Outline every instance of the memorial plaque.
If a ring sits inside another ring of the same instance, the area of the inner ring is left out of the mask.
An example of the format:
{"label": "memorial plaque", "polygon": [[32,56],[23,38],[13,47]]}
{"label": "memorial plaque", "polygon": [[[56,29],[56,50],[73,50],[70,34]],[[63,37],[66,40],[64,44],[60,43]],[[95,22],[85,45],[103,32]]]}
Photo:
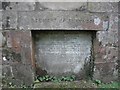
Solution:
{"label": "memorial plaque", "polygon": [[42,31],[33,31],[37,33],[34,34],[35,45],[36,63],[42,70],[46,70],[48,74],[57,75],[79,74],[84,67],[85,62],[89,61],[89,56],[91,56],[91,48],[92,40],[91,36],[92,34],[88,32],[76,31]]}
{"label": "memorial plaque", "polygon": [[77,30],[106,30],[108,27],[108,20],[107,15],[103,14],[87,13],[76,11],[33,11],[31,12],[20,12],[19,15],[18,21],[19,21],[18,25],[19,29],[26,29],[24,30],[30,29],[31,31],[31,29],[35,30],[38,29],[36,30],[45,29],[53,29],[57,30],[55,29]]}

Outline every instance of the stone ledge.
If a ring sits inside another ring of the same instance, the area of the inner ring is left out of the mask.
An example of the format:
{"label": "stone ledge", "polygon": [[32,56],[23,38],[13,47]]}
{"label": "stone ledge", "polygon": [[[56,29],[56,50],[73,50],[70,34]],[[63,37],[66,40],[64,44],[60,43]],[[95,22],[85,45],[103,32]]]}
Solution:
{"label": "stone ledge", "polygon": [[97,86],[91,82],[89,81],[85,82],[87,81],[81,80],[80,81],[66,82],[55,83],[53,82],[48,82],[36,83],[34,86],[34,88],[59,88],[57,89],[62,88],[60,89],[65,88],[97,88]]}
{"label": "stone ledge", "polygon": [[36,11],[32,11],[34,12],[21,12],[20,11],[18,20],[19,22],[18,27],[19,29],[28,30],[38,30],[42,29],[45,30],[43,29],[55,30],[59,29],[68,30],[107,30],[108,28],[108,15],[101,13],[102,14],[98,13],[88,13],[76,11],[38,11],[40,12]]}
{"label": "stone ledge", "polygon": [[53,10],[77,10],[82,11],[87,9],[87,2],[38,2],[38,7],[36,4],[37,8],[37,9],[42,10],[46,9]]}

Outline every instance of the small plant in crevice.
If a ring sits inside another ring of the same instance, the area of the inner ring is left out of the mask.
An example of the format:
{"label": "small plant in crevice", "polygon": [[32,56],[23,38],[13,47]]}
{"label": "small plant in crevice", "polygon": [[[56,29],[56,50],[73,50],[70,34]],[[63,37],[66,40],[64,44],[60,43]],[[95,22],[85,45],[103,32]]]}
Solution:
{"label": "small plant in crevice", "polygon": [[42,82],[52,82],[50,81],[55,82],[68,81],[73,81],[77,78],[73,75],[69,76],[63,76],[59,77],[46,75],[41,77],[38,76],[36,81],[39,82],[37,81]]}
{"label": "small plant in crevice", "polygon": [[103,83],[101,82],[103,81],[98,80],[94,80],[94,83],[98,85]]}

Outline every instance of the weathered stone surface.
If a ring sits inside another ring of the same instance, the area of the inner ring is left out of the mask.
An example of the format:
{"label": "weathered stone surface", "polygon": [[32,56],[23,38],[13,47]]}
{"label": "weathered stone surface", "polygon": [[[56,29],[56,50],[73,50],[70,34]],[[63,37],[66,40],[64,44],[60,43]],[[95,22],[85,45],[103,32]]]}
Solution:
{"label": "weathered stone surface", "polygon": [[31,11],[35,9],[35,2],[3,2],[2,5],[3,10],[7,10],[20,11]]}
{"label": "weathered stone surface", "polygon": [[13,11],[3,11],[2,15],[3,13],[2,18],[2,23],[3,21],[2,28],[5,29],[17,29],[17,12]]}
{"label": "weathered stone surface", "polygon": [[0,63],[0,87],[1,87],[2,75],[2,65]]}
{"label": "weathered stone surface", "polygon": [[117,62],[118,58],[118,48],[116,47],[106,47],[106,56],[107,56],[106,60],[109,61],[113,62]]}
{"label": "weathered stone surface", "polygon": [[38,7],[38,9],[43,10],[44,9],[57,10],[78,10],[82,11],[87,9],[87,2],[39,2]]}
{"label": "weathered stone surface", "polygon": [[2,49],[3,63],[2,61],[3,65],[12,65],[14,63],[22,63],[21,56],[21,54],[14,51],[10,48],[6,48]]}
{"label": "weathered stone surface", "polygon": [[[35,37],[35,42],[36,60],[36,64],[43,70],[47,71],[48,74],[59,76],[60,75],[69,75],[74,74],[78,76],[80,77],[78,78],[82,78],[86,77],[86,73],[85,73],[84,72],[88,67],[87,67],[87,63],[89,65],[91,53],[91,49],[92,43],[91,33],[75,31],[45,31],[41,32],[36,32]],[[84,73],[84,75],[82,75],[83,73]],[[90,65],[89,67],[90,68]]]}
{"label": "weathered stone surface", "polygon": [[9,65],[3,65],[2,68],[2,75],[5,77],[15,77],[13,76],[12,67]]}
{"label": "weathered stone surface", "polygon": [[109,25],[109,30],[110,28],[109,32],[110,31],[118,32],[118,24],[119,20],[118,17],[118,13],[114,13],[109,15],[110,17],[109,22],[110,20]]}
{"label": "weathered stone surface", "polygon": [[111,46],[102,47],[100,46],[96,47],[94,46],[96,50],[95,53],[95,63],[99,63],[108,62],[116,62],[118,59],[118,47],[111,47],[113,46],[109,47]]}
{"label": "weathered stone surface", "polygon": [[33,77],[34,79],[33,75],[32,62],[32,53],[31,55],[32,51],[31,38],[30,34],[31,35],[30,31],[16,31],[10,30],[12,31],[8,30],[10,31],[7,30],[6,32],[5,30],[3,34],[5,38],[6,36],[6,40],[7,40],[5,45],[2,51],[3,53],[2,52],[3,60],[3,66],[7,65],[7,71],[5,67],[5,71],[3,68],[3,72],[4,72],[8,73],[4,76],[7,77],[5,78],[10,77],[6,75],[10,73],[11,73],[12,77],[13,77],[17,80],[21,80],[19,81],[26,83],[24,84],[29,85],[33,83]]}
{"label": "weathered stone surface", "polygon": [[0,48],[0,65],[2,65],[2,48]]}
{"label": "weathered stone surface", "polygon": [[2,31],[0,31],[0,48],[2,48],[2,37],[3,39]]}
{"label": "weathered stone surface", "polygon": [[84,13],[77,11],[41,11],[37,12],[23,12],[19,13],[19,29],[26,29],[24,30],[30,29],[28,30],[33,29],[33,30],[36,29],[56,29],[77,30],[104,30],[108,29],[108,16],[105,14],[100,14]]}
{"label": "weathered stone surface", "polygon": [[[22,31],[21,34],[21,49],[22,61],[25,65],[26,64],[32,65],[33,64],[32,61],[32,57],[33,59],[32,55],[33,51],[32,50],[32,40],[31,31]],[[19,32],[18,31],[18,33],[19,33]]]}
{"label": "weathered stone surface", "polygon": [[108,31],[98,32],[97,33],[97,37],[99,41],[99,43],[100,41],[103,46],[111,44],[113,46],[118,46],[117,42],[118,44],[118,14],[111,14],[110,16],[109,23],[109,27]]}
{"label": "weathered stone surface", "polygon": [[8,43],[6,43],[8,48],[12,48],[12,52],[13,51],[17,53],[20,53],[21,51],[21,32],[23,31],[18,32],[20,31],[9,31],[4,34],[6,34],[7,42]]}
{"label": "weathered stone surface", "polygon": [[2,10],[2,2],[0,0],[0,10]]}
{"label": "weathered stone surface", "polygon": [[[118,37],[119,35],[118,40],[118,46],[120,46],[120,21],[118,23]],[[120,20],[120,6],[120,2],[118,2],[118,20]],[[117,63],[118,63],[118,72],[120,72],[120,59],[119,59]],[[120,47],[118,47],[118,58],[120,58],[120,51]],[[118,78],[120,83],[120,73],[118,73]]]}
{"label": "weathered stone surface", "polygon": [[[12,65],[13,73],[14,77],[18,80],[22,81],[25,85],[31,85],[32,84],[34,80],[33,71],[29,64],[24,64],[18,63],[20,64]],[[15,84],[15,83],[14,82],[14,84]]]}
{"label": "weathered stone surface", "polygon": [[89,2],[88,5],[88,10],[91,12],[118,12],[118,3],[116,2]]}
{"label": "weathered stone surface", "polygon": [[106,62],[108,63],[95,63],[95,67],[94,70],[96,73],[94,75],[94,79],[97,79],[102,81],[106,83],[107,82],[111,82],[117,80],[118,80],[118,71],[116,63],[110,62]]}
{"label": "weathered stone surface", "polygon": [[2,30],[2,11],[0,11],[0,30]]}
{"label": "weathered stone surface", "polygon": [[[36,7],[34,3],[23,3],[25,2],[19,3],[8,3],[4,4],[2,8],[6,11],[4,11],[0,10],[0,30],[4,32],[0,33],[0,50],[2,49],[2,53],[0,51],[1,59],[2,63],[4,67],[3,71],[7,73],[5,77],[9,77],[14,76],[16,80],[12,80],[13,82],[18,84],[21,83],[26,82],[26,84],[30,84],[33,80],[32,75],[33,77],[32,65],[34,65],[34,60],[33,59],[34,55],[32,56],[33,52],[32,51],[31,32],[25,30],[39,30],[43,29],[52,30],[52,29],[57,30],[68,30],[66,33],[70,32],[69,30],[107,30],[105,31],[98,31],[96,34],[96,40],[94,43],[95,68],[94,75],[94,79],[98,79],[104,81],[104,82],[108,82],[119,79],[117,77],[117,75],[118,65],[116,65],[118,61],[118,40],[119,36],[118,27],[118,21],[119,21],[117,12],[118,12],[117,6],[118,8],[118,6],[116,2],[108,3],[99,2],[93,3],[88,3],[88,12],[87,10],[86,3],[36,3]],[[64,43],[62,42],[66,41],[61,39],[67,36],[63,34],[58,39],[54,38],[57,43],[56,47],[61,47],[57,49],[51,46],[55,46],[51,39],[47,41],[48,38],[53,37],[48,34],[48,36],[44,34],[44,36],[42,36],[38,36],[38,41],[36,39],[36,42],[40,42],[38,45],[41,50],[43,50],[43,53],[37,56],[43,56],[47,55],[47,57],[43,57],[43,58],[47,63],[47,64],[43,64],[43,67],[45,65],[49,67],[52,67],[55,72],[56,69],[48,64],[48,60],[52,61],[50,63],[54,61],[54,59],[52,58],[59,56],[63,61],[66,60],[60,68],[60,71],[62,67],[63,69],[65,64],[67,67],[66,67],[69,71],[69,66],[68,63],[65,57],[67,57],[71,58],[71,61],[76,60],[71,56],[76,54],[69,55],[65,55],[64,52],[71,51],[69,50],[75,49],[74,52],[77,51],[77,47],[72,47],[72,45],[74,45],[74,42],[78,45],[77,42],[82,42],[84,43],[79,46],[84,47],[80,49],[82,49],[87,48],[86,45],[83,45],[86,40],[85,39],[89,42],[87,37],[92,36],[88,34],[89,35],[83,36],[84,40],[83,42],[83,39],[79,37],[77,41],[73,41],[73,44],[72,42],[72,36],[68,36],[71,41],[71,42],[68,43],[69,40]],[[53,51],[63,52],[63,56],[49,54],[45,54],[44,52],[48,52],[50,50],[46,50],[49,49]],[[51,42],[51,45],[41,45],[43,39],[45,43]],[[85,56],[87,56],[87,54],[83,55],[81,55],[81,60],[85,59]],[[70,68],[74,68],[77,64],[72,65]],[[62,45],[58,43],[59,39],[60,39],[62,43]],[[85,72],[83,70],[83,74],[79,76],[85,76]],[[77,56],[74,57],[78,59],[80,55],[75,55]],[[8,30],[14,29],[17,31],[10,31]],[[4,29],[7,29],[7,31],[3,30],[2,29],[2,25]],[[59,66],[58,61],[55,62],[57,62],[56,66]],[[88,48],[85,52],[86,53],[90,46]],[[64,48],[66,47],[65,46],[71,46],[69,47]],[[38,53],[42,52],[38,50]],[[34,56],[38,59],[39,57]],[[35,9],[37,11],[32,11]],[[73,11],[68,11],[68,10],[72,10]],[[106,12],[110,12],[111,13],[106,13]],[[3,20],[3,24],[2,24],[2,20]],[[23,31],[19,30],[23,29]],[[1,37],[2,35],[3,37],[2,39]],[[41,37],[41,39],[39,39],[39,37]],[[80,52],[77,54],[81,54]],[[18,13],[19,17],[17,15]],[[90,37],[89,40],[91,40]],[[87,44],[90,45],[90,43]],[[62,62],[59,63],[62,64]],[[26,12],[23,11],[28,11]],[[82,67],[81,63],[80,64]],[[59,69],[58,67],[57,70]]]}
{"label": "weathered stone surface", "polygon": [[[98,31],[96,34],[96,42],[95,40],[94,44],[95,42],[94,47],[95,64],[96,62],[95,67],[96,70],[94,72],[94,79],[99,79],[105,82],[109,82],[113,80],[117,80],[118,77],[116,76],[118,75],[117,72],[118,69],[116,69],[116,64],[118,61],[118,37],[119,39],[118,30],[118,14],[116,13],[112,13],[114,14],[110,14],[109,17],[109,29],[106,31],[100,31],[102,32]],[[108,68],[107,72],[108,70],[108,72],[112,72],[109,74],[108,75],[106,71],[106,73],[106,76],[103,76],[103,72],[105,75],[105,72],[104,72],[101,70],[106,69]],[[109,65],[111,65],[112,62],[112,66],[110,66]],[[102,66],[103,67],[105,68],[102,69]],[[111,71],[113,70],[114,68],[114,71]],[[100,68],[101,66],[101,69],[98,68]],[[108,64],[108,66],[106,65]],[[112,67],[112,70],[111,69]]]}
{"label": "weathered stone surface", "polygon": [[120,15],[120,2],[118,2],[118,12]]}

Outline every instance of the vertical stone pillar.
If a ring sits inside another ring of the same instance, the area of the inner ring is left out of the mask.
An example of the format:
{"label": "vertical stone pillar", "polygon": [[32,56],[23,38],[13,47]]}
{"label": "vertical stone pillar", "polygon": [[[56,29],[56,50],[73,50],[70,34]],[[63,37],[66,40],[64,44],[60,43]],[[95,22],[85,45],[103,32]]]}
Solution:
{"label": "vertical stone pillar", "polygon": [[118,79],[120,83],[120,0],[118,3],[118,21],[119,19],[118,26],[118,34],[119,38],[118,36],[118,43],[119,41],[118,46],[118,60],[119,58],[118,65]]}
{"label": "vertical stone pillar", "polygon": [[3,38],[5,39],[3,43],[2,50],[2,73],[4,77],[8,83],[10,82],[18,86],[25,84],[27,85],[31,85],[33,83],[34,79],[33,73],[34,73],[32,66],[32,43],[31,45],[32,41],[31,33],[30,29],[29,31],[23,30],[19,30],[17,26],[19,22],[18,17],[18,13],[24,11],[22,12],[27,11],[25,12],[33,11],[35,6],[35,3],[33,2],[0,2],[0,9],[2,12],[0,11],[0,28],[2,32]]}
{"label": "vertical stone pillar", "polygon": [[2,86],[1,87],[2,83],[2,37],[3,39],[2,32],[2,2],[0,0],[0,90]]}
{"label": "vertical stone pillar", "polygon": [[32,84],[34,80],[34,76],[32,75],[34,75],[32,65],[32,42],[31,31],[14,31],[10,30],[12,31],[5,31],[3,32],[4,34],[5,39],[6,37],[6,42],[4,47],[3,50],[3,74],[6,78],[9,81],[14,84],[19,86],[23,84],[30,85]]}
{"label": "vertical stone pillar", "polygon": [[94,52],[95,60],[94,65],[95,63],[94,72],[94,79],[96,79],[100,80],[104,82],[108,82],[117,81],[118,79],[118,58],[119,60],[118,55],[118,3],[116,2],[99,2],[101,3],[95,2],[90,2],[92,3],[88,3],[88,10],[92,12],[101,13],[109,13],[109,28],[105,31],[98,31],[96,34],[96,40],[94,42]]}

